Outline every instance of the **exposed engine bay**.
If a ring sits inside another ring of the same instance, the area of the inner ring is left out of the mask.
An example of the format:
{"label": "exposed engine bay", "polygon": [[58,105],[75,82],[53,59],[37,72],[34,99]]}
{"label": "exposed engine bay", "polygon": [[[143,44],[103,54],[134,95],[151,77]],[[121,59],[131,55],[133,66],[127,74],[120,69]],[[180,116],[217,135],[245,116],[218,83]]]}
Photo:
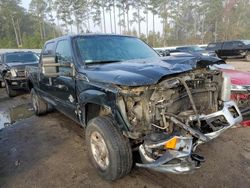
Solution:
{"label": "exposed engine bay", "polygon": [[[218,71],[211,71],[204,69],[200,69],[194,71],[180,74],[160,80],[158,84],[149,86],[135,87],[125,87],[121,88],[121,94],[118,103],[123,116],[128,123],[131,131],[130,138],[142,141],[139,149],[142,160],[145,164],[138,164],[138,166],[152,168],[156,168],[156,170],[165,171],[176,173],[186,172],[198,167],[204,158],[194,153],[197,145],[207,142],[216,137],[222,132],[242,120],[241,114],[234,102],[230,101],[230,78]],[[167,165],[177,159],[181,161],[171,164],[171,168],[163,165]],[[183,165],[186,167],[183,169]]]}
{"label": "exposed engine bay", "polygon": [[[131,131],[142,132],[147,134],[156,129],[164,130],[169,134],[173,133],[174,129],[173,122],[168,118],[173,117],[185,122],[189,117],[193,116],[193,117],[218,111],[220,105],[217,101],[224,100],[224,101],[229,100],[230,94],[230,89],[226,91],[228,96],[223,96],[221,91],[223,79],[220,72],[215,71],[211,72],[211,71],[200,70],[197,72],[193,72],[185,74],[181,74],[176,77],[162,80],[155,86],[131,88],[123,89],[122,91],[124,104],[123,108],[123,112],[126,116],[131,126]],[[198,120],[191,126],[199,128],[201,132],[205,133],[210,131]],[[122,101],[120,101],[121,105],[122,107]]]}

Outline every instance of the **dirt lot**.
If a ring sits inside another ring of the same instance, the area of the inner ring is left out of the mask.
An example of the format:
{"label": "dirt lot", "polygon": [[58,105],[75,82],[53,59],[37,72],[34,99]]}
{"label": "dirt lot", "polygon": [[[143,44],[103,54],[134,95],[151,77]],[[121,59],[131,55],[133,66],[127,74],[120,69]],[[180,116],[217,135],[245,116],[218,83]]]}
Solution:
{"label": "dirt lot", "polygon": [[238,61],[234,60],[228,60],[227,63],[232,65],[238,70],[250,72],[250,62],[248,62],[244,60],[236,60]]}
{"label": "dirt lot", "polygon": [[[198,171],[190,175],[177,175],[163,174],[138,168],[134,168],[130,175],[122,179],[115,182],[107,182],[102,180],[96,173],[88,161],[84,139],[84,130],[78,125],[60,113],[54,112],[42,117],[34,116],[30,105],[29,95],[22,95],[10,100],[6,95],[4,89],[0,89],[0,127],[5,126],[6,128],[0,129],[0,187],[11,187],[15,188],[20,187],[45,187],[120,187],[182,187],[249,187],[250,183],[250,128],[239,128],[231,129],[217,139],[205,145],[200,146],[198,152],[206,157],[206,161]],[[235,65],[237,69],[250,71],[250,63],[241,61],[235,62],[230,60],[229,63]],[[11,125],[9,123],[17,121]],[[16,119],[23,119],[18,121]]]}

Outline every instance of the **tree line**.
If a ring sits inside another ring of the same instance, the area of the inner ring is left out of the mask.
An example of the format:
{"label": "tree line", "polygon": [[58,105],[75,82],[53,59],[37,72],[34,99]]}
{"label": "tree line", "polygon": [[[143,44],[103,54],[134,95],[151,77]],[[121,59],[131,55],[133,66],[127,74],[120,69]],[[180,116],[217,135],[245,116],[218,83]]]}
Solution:
{"label": "tree line", "polygon": [[31,0],[28,11],[20,6],[20,0],[0,0],[0,47],[40,48],[46,40],[63,34],[92,32],[93,28],[98,28],[99,31],[105,33],[113,33],[135,35],[147,42],[154,47],[184,44],[201,44],[215,41],[219,41],[233,39],[250,39],[250,13],[249,9],[250,5],[250,0]]}

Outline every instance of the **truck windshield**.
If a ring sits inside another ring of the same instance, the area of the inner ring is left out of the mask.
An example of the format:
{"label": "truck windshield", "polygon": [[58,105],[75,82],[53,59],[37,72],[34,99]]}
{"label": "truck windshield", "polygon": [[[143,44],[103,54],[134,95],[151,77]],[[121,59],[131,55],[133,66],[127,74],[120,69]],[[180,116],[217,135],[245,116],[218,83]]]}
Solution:
{"label": "truck windshield", "polygon": [[158,57],[160,56],[151,48],[139,39],[134,37],[118,36],[105,36],[99,35],[101,36],[83,36],[75,38],[76,44],[80,52],[82,60],[87,64],[101,63],[118,62],[127,60],[138,59],[142,59]]}
{"label": "truck windshield", "polygon": [[31,62],[38,61],[38,56],[33,53],[25,53],[21,52],[23,53],[10,53],[6,54],[5,62],[8,63],[23,62]]}

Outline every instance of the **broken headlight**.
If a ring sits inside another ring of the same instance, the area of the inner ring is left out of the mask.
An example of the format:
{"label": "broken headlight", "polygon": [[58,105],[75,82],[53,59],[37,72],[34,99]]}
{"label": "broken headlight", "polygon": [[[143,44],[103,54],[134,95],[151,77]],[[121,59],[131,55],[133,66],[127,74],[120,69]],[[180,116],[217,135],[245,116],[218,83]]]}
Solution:
{"label": "broken headlight", "polygon": [[17,77],[17,70],[15,68],[11,68],[10,71],[12,77]]}

